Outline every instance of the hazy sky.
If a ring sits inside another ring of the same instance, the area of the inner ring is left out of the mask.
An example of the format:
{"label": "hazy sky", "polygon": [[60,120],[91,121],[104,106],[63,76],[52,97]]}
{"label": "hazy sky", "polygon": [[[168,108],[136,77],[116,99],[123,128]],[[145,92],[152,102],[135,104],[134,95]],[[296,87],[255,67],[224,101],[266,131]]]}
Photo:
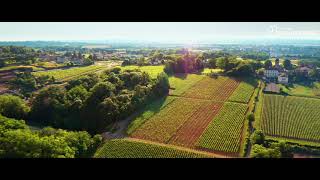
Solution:
{"label": "hazy sky", "polygon": [[225,39],[252,38],[284,38],[320,39],[320,23],[298,23],[285,23],[261,22],[257,23],[251,22],[178,22],[93,22],[7,22],[0,22],[0,41],[14,41],[37,40],[98,40],[119,39],[140,40],[182,42],[189,42],[205,40],[210,41]]}

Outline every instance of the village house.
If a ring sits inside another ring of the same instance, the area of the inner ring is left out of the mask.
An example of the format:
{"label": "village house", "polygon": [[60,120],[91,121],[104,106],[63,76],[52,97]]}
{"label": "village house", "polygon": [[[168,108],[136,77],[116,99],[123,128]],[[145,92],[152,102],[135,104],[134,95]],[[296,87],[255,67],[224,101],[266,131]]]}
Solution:
{"label": "village house", "polygon": [[63,56],[58,56],[56,62],[59,63],[64,63],[69,59],[67,57]]}
{"label": "village house", "polygon": [[264,72],[264,76],[268,78],[275,78],[279,76],[279,71],[275,69],[268,69],[270,70],[265,70]]}
{"label": "village house", "polygon": [[288,84],[288,76],[284,73],[278,76],[278,83],[283,84]]}

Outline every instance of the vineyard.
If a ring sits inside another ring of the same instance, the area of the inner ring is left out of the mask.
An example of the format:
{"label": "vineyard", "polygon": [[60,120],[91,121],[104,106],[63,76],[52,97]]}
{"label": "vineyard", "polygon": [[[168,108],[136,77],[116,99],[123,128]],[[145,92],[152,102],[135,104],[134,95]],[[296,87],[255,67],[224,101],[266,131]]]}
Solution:
{"label": "vineyard", "polygon": [[139,127],[147,120],[157,113],[158,112],[164,107],[170,103],[175,100],[175,97],[169,96],[162,98],[148,105],[144,108],[143,113],[140,114],[134,118],[132,122],[129,126],[127,130],[127,134],[130,134]]}
{"label": "vineyard", "polygon": [[234,153],[239,151],[241,140],[242,128],[244,123],[245,117],[245,113],[247,109],[247,105],[236,103],[225,103],[221,110],[208,126],[207,128],[200,138],[198,144],[199,147],[211,150],[217,151],[230,152]]}
{"label": "vineyard", "polygon": [[191,148],[195,146],[196,142],[208,125],[219,111],[224,103],[215,103],[211,102],[207,101],[209,102],[204,102],[199,110],[194,113],[185,123],[175,134],[171,139],[169,143],[172,144],[187,147],[191,147]]}
{"label": "vineyard", "polygon": [[206,77],[204,78],[186,91],[186,92],[181,95],[184,97],[193,98],[210,100],[217,101],[226,101],[238,86],[241,82],[227,77],[223,77],[219,76],[215,79],[215,78]]}
{"label": "vineyard", "polygon": [[164,143],[168,142],[175,133],[188,119],[190,117],[200,108],[203,103],[201,100],[193,99],[177,98],[177,99],[165,107],[158,113],[145,122],[142,126],[132,133],[132,137],[136,138],[149,140]]}
{"label": "vineyard", "polygon": [[81,67],[77,67],[66,69],[51,70],[45,71],[34,72],[32,73],[34,76],[38,76],[45,75],[52,76],[54,77],[56,81],[67,81],[77,77],[91,73],[95,73],[99,71],[101,71],[107,68],[109,68],[116,65],[116,63],[111,62],[107,62],[99,65],[93,65]]}
{"label": "vineyard", "polygon": [[170,91],[170,95],[180,96],[182,94],[199,81],[203,79],[205,76],[198,75],[192,74],[185,75],[183,74],[179,74],[169,77],[169,80],[170,86],[172,90]]}
{"label": "vineyard", "polygon": [[96,153],[94,157],[99,158],[156,158],[214,158],[213,154],[197,151],[192,150],[184,148],[150,142],[143,141],[129,138],[130,139],[117,139],[111,140],[105,143]]}
{"label": "vineyard", "polygon": [[251,80],[242,81],[233,93],[229,98],[228,101],[244,103],[248,103],[252,94],[254,91],[254,90],[257,85],[257,81],[253,79],[249,79]]}
{"label": "vineyard", "polygon": [[306,98],[300,97],[272,95],[265,94],[263,102],[263,112],[262,116],[261,129],[268,135],[272,136],[290,138],[311,141],[320,141],[320,135],[319,131],[320,127],[320,113],[319,109],[320,105],[320,100],[311,98]]}

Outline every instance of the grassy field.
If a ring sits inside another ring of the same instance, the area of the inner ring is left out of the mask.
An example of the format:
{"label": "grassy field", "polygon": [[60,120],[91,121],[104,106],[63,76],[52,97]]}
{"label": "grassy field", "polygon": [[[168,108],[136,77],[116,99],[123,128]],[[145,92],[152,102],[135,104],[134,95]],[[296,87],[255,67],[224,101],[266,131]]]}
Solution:
{"label": "grassy field", "polygon": [[309,84],[311,85],[298,84],[294,84],[290,86],[288,86],[280,85],[280,86],[284,92],[290,95],[294,96],[311,97],[320,98],[320,83],[316,82],[314,83]]}
{"label": "grassy field", "polygon": [[204,68],[204,71],[203,69],[202,74],[216,73],[220,73],[224,71],[222,69],[218,69]]}
{"label": "grassy field", "polygon": [[206,129],[200,138],[198,142],[199,147],[211,150],[223,152],[229,152],[234,153],[239,152],[241,143],[241,136],[245,118],[245,113],[247,109],[247,105],[238,103],[232,103],[226,102],[218,114],[211,122]]}
{"label": "grassy field", "polygon": [[156,78],[158,74],[161,74],[159,73],[163,72],[164,67],[163,65],[157,66],[139,66],[132,65],[128,66],[118,66],[123,70],[131,70],[138,69],[142,71],[147,72],[150,76],[152,78]]}
{"label": "grassy field", "polygon": [[290,96],[269,95],[265,94],[263,102],[263,113],[261,125],[261,128],[266,135],[303,140],[312,141],[320,141],[320,135],[319,131],[320,127],[320,113],[319,109],[320,105],[320,100],[311,98],[306,98]]}
{"label": "grassy field", "polygon": [[171,76],[169,77],[169,81],[171,89],[170,91],[170,95],[180,96],[182,94],[187,90],[205,77],[204,75],[188,74],[177,74],[173,76]]}
{"label": "grassy field", "polygon": [[215,157],[211,154],[207,153],[188,149],[174,146],[170,145],[165,145],[156,143],[133,139],[117,139],[108,141],[98,150],[94,156],[96,158],[211,158]]}

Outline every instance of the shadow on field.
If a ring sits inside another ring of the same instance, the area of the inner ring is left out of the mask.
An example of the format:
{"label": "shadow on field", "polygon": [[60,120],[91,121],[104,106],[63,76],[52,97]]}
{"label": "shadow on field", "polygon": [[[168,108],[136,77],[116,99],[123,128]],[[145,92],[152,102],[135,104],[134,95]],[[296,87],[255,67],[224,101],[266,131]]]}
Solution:
{"label": "shadow on field", "polygon": [[182,73],[177,73],[173,75],[172,76],[183,80],[187,78],[188,74]]}

